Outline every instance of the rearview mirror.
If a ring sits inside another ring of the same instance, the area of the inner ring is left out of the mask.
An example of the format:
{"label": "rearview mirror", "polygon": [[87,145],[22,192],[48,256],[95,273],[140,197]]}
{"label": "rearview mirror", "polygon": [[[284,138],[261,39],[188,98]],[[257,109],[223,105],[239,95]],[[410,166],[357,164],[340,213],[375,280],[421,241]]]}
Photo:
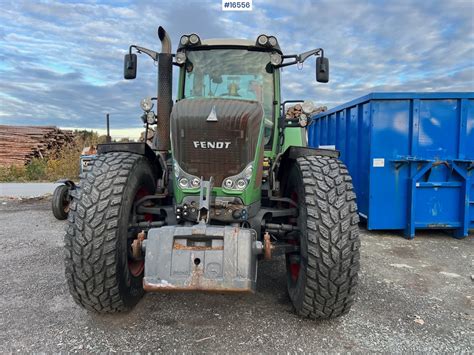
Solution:
{"label": "rearview mirror", "polygon": [[324,57],[317,57],[316,62],[316,80],[317,82],[326,83],[329,81],[329,62],[328,58]]}
{"label": "rearview mirror", "polygon": [[137,55],[135,54],[126,54],[124,58],[124,78],[128,80],[130,79],[134,79],[136,78],[137,66]]}

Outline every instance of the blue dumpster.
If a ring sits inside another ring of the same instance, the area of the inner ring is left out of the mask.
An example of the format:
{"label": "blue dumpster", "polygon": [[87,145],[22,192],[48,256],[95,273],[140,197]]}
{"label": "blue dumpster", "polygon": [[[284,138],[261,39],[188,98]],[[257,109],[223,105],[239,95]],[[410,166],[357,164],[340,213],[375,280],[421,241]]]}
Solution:
{"label": "blue dumpster", "polygon": [[367,222],[367,228],[373,230],[403,229],[407,238],[413,238],[417,229],[435,228],[440,229],[453,229],[456,237],[468,236],[468,229],[474,228],[474,92],[458,93],[373,93],[314,116],[309,127],[308,138],[311,147],[335,148],[341,152],[341,158],[347,166],[353,178],[360,214]]}

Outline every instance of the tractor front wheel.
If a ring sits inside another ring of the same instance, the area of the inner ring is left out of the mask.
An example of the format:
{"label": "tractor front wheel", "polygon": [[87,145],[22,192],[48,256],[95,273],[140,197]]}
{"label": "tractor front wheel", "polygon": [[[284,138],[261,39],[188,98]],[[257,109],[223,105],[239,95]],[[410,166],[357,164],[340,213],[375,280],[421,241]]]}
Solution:
{"label": "tractor front wheel", "polygon": [[298,203],[299,216],[292,221],[299,229],[288,241],[299,246],[299,251],[286,254],[288,293],[298,315],[314,319],[329,318],[336,317],[348,312],[354,300],[359,266],[359,237],[357,208],[351,179],[345,166],[338,159],[320,156],[299,157],[290,171],[286,188],[286,195]]}
{"label": "tractor front wheel", "polygon": [[86,309],[102,313],[111,313],[130,309],[137,303],[144,293],[142,284],[143,276],[143,261],[134,259],[131,250],[132,244],[138,233],[129,229],[129,224],[132,220],[134,202],[140,198],[155,191],[155,179],[152,167],[146,158],[137,154],[121,152],[100,154],[81,177],[80,188],[75,190],[69,214],[67,232],[65,238],[65,250],[66,276],[71,294],[75,301]]}

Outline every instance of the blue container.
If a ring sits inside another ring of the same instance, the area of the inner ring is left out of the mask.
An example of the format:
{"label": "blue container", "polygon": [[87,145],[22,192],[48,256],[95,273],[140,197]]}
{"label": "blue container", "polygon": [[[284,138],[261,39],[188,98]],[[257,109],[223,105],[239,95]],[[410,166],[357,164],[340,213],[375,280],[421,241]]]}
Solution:
{"label": "blue container", "polygon": [[373,230],[401,229],[408,238],[414,238],[416,228],[454,229],[457,237],[467,236],[469,228],[474,228],[474,92],[460,93],[373,93],[337,107],[313,117],[308,133],[309,145],[313,147],[333,147],[341,152],[341,158],[351,173],[356,192],[360,216],[367,220],[367,228]]}

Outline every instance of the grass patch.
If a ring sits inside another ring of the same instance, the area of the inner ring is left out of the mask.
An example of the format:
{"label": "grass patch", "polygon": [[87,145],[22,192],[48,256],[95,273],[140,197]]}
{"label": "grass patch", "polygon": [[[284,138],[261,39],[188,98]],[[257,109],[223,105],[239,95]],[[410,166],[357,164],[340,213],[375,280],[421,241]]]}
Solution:
{"label": "grass patch", "polygon": [[0,182],[22,182],[27,181],[26,176],[26,167],[24,166],[19,166],[11,165],[13,166],[5,167],[0,167]]}

